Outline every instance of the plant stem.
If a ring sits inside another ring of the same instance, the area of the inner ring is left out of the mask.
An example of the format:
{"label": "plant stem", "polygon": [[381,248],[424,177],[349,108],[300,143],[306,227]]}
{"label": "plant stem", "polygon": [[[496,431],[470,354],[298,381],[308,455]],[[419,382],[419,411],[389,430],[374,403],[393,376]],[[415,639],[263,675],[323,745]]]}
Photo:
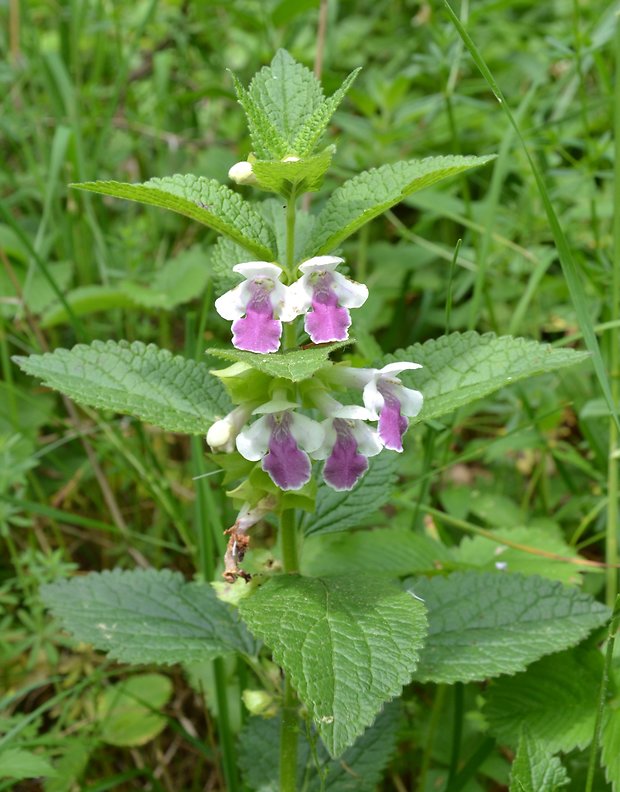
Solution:
{"label": "plant stem", "polygon": [[293,269],[295,262],[295,233],[296,211],[296,195],[294,191],[288,200],[286,210],[286,267],[289,283],[294,277]]}
{"label": "plant stem", "polygon": [[297,542],[297,530],[295,522],[295,510],[289,509],[282,512],[280,519],[280,531],[281,553],[284,571],[287,573],[294,573],[299,571],[298,551]]}
{"label": "plant stem", "polygon": [[[620,317],[620,153],[620,109],[617,104],[620,99],[620,87],[618,83],[620,76],[620,20],[616,26],[615,48],[616,66],[616,89],[614,99],[614,143],[615,151],[613,241],[611,308],[610,321],[617,321]],[[606,539],[606,563],[615,565],[618,561],[618,535],[619,523],[618,514],[619,480],[618,472],[620,447],[618,428],[612,415],[609,420],[608,473],[608,493]],[[617,331],[611,331],[609,338],[609,367],[612,401],[617,407],[620,396],[620,339]],[[618,571],[611,566],[607,571],[606,584],[606,602],[611,608],[614,604],[618,590]]]}
{"label": "plant stem", "polygon": [[603,672],[602,676],[597,710],[595,722],[593,739],[591,745],[586,783],[584,792],[592,792],[602,720],[605,705],[610,674],[613,661],[614,649],[616,635],[620,626],[620,596],[617,596],[609,628]]}
{"label": "plant stem", "polygon": [[464,690],[463,683],[457,682],[453,689],[454,702],[453,709],[453,729],[451,753],[447,788],[451,789],[457,774],[460,754],[463,724],[464,704]]}

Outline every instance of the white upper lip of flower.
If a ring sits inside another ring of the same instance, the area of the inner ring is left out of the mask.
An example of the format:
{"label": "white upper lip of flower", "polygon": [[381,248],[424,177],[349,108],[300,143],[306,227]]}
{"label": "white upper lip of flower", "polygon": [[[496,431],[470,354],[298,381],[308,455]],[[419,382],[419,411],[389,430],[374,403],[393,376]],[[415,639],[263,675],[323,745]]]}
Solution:
{"label": "white upper lip of flower", "polygon": [[273,283],[269,297],[274,313],[275,318],[285,322],[292,321],[299,313],[292,307],[290,289],[283,284],[279,280],[283,270],[276,263],[261,261],[251,261],[237,264],[233,267],[233,271],[243,276],[245,280],[241,283],[218,298],[215,302],[215,308],[222,318],[233,321],[244,316],[246,312],[246,307],[252,296],[251,287],[252,283],[264,279]]}
{"label": "white upper lip of flower", "polygon": [[364,304],[368,297],[368,289],[365,285],[353,281],[336,271],[337,266],[345,261],[341,258],[333,256],[316,256],[300,264],[298,268],[304,275],[289,287],[291,294],[291,303],[295,310],[297,315],[305,313],[311,306],[314,292],[312,276],[318,273],[330,273],[332,281],[331,287],[338,297],[339,305],[345,308],[357,308]]}
{"label": "white upper lip of flower", "polygon": [[[275,410],[265,413],[249,427],[243,430],[236,438],[237,449],[242,456],[251,461],[258,461],[266,455],[271,437],[272,429],[269,419]],[[310,453],[314,452],[323,444],[325,431],[322,425],[307,416],[295,412],[291,412],[290,432],[300,449]]]}
{"label": "white upper lip of flower", "polygon": [[362,397],[366,408],[372,416],[371,420],[377,420],[386,400],[378,388],[381,382],[387,383],[400,403],[402,415],[413,417],[420,412],[423,402],[423,396],[419,391],[405,387],[396,376],[406,370],[412,370],[422,368],[420,364],[403,361],[388,364],[380,369],[373,369],[365,370],[370,374],[364,387]]}

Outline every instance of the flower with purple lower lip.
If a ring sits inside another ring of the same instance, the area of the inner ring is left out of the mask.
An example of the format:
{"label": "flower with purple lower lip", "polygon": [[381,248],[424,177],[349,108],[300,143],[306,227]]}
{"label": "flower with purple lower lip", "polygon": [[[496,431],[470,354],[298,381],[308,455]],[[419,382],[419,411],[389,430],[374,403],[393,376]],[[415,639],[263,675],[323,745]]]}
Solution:
{"label": "flower with purple lower lip", "polygon": [[420,364],[409,362],[396,362],[388,364],[380,369],[359,369],[341,366],[335,367],[325,374],[329,379],[342,385],[362,388],[364,405],[368,413],[369,420],[378,420],[378,429],[379,437],[385,447],[398,452],[403,452],[402,438],[409,425],[408,417],[416,417],[423,406],[423,396],[419,391],[403,386],[397,375],[404,371],[421,368]]}
{"label": "flower with purple lower lip", "polygon": [[225,319],[232,320],[233,344],[236,348],[248,351],[263,353],[275,352],[279,349],[282,330],[282,321],[290,321],[298,314],[290,308],[289,289],[279,279],[283,269],[273,263],[259,261],[241,263],[234,266],[233,271],[244,276],[245,281],[215,300],[215,309]]}
{"label": "flower with purple lower lip", "polygon": [[255,409],[253,413],[262,416],[238,435],[236,441],[237,449],[244,458],[253,461],[262,460],[262,469],[268,473],[274,483],[283,490],[298,490],[308,482],[311,476],[311,464],[308,454],[317,450],[322,444],[324,437],[323,427],[314,420],[292,411],[299,405],[277,396],[273,400]]}
{"label": "flower with purple lower lip", "polygon": [[368,469],[368,457],[377,455],[383,448],[376,431],[367,426],[364,422],[371,416],[364,407],[355,405],[345,406],[323,391],[315,391],[311,397],[316,405],[328,418],[322,422],[325,435],[322,445],[311,454],[313,458],[326,460],[323,472],[324,481],[334,489],[340,491],[351,489]]}
{"label": "flower with purple lower lip", "polygon": [[367,286],[354,282],[334,270],[344,260],[333,256],[320,256],[309,259],[298,267],[304,275],[290,287],[291,301],[297,314],[305,314],[305,329],[313,343],[347,340],[348,336],[348,329],[351,323],[349,308],[357,308],[364,304],[368,297]]}

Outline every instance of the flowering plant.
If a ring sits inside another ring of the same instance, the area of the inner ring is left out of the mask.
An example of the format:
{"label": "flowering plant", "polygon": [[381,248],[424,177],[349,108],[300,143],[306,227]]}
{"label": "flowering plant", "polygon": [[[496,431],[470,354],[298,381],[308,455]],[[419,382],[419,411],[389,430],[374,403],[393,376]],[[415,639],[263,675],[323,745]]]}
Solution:
{"label": "flowering plant", "polygon": [[[267,780],[247,781],[254,788],[297,789],[298,778],[309,772],[315,785],[340,771],[337,756],[353,769],[364,767],[366,749],[377,739],[386,742],[368,778],[376,777],[387,760],[398,731],[397,706],[382,707],[411,682],[468,682],[516,672],[541,656],[571,646],[607,619],[607,611],[588,596],[541,578],[526,580],[519,574],[477,573],[450,560],[439,541],[417,534],[385,532],[384,543],[421,542],[435,560],[415,582],[399,582],[398,566],[361,575],[349,562],[361,522],[389,501],[409,425],[433,421],[518,379],[580,362],[584,354],[508,337],[456,332],[373,360],[360,347],[353,356],[356,316],[362,316],[370,290],[345,273],[341,244],[366,223],[417,190],[490,161],[492,157],[456,156],[403,161],[363,172],[340,185],[317,213],[298,209],[300,196],[320,189],[336,148],[320,144],[331,118],[358,74],[354,71],[333,96],[325,98],[317,78],[281,50],[246,89],[234,78],[238,99],[247,117],[254,152],[230,170],[231,182],[277,195],[256,206],[238,191],[206,177],[190,175],[154,178],[143,184],[88,182],[78,188],[173,210],[221,233],[212,258],[220,287],[214,310],[230,324],[231,343],[210,348],[208,354],[229,364],[217,368],[138,342],[102,342],[16,359],[25,371],[83,404],[129,414],[167,430],[206,437],[213,461],[222,468],[236,511],[222,565],[225,583],[191,582],[163,569],[95,573],[44,587],[44,598],[74,635],[126,663],[192,663],[239,653],[259,682],[276,663],[283,671],[262,698],[244,697],[253,713],[279,711],[280,748]],[[243,566],[254,525],[277,518],[279,525],[276,564],[254,561],[252,575]],[[317,574],[302,550],[303,537],[330,552],[329,540],[336,532],[351,532],[336,570]],[[237,789],[235,766],[225,766],[228,788]],[[297,749],[302,733],[307,734],[313,751]],[[252,720],[253,740],[264,727],[258,715]],[[493,651],[517,640],[519,653]],[[486,603],[475,614],[467,609],[472,598]],[[543,602],[554,603],[550,620]],[[246,780],[255,772],[246,760]],[[493,642],[484,630],[493,624]]]}

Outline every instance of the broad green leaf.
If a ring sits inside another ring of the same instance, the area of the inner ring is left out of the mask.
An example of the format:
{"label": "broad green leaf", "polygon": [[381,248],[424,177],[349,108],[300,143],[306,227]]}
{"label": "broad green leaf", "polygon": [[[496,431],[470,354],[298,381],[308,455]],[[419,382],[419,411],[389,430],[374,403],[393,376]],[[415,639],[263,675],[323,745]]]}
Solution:
{"label": "broad green leaf", "polygon": [[96,717],[99,727],[98,733],[101,740],[108,744],[118,746],[140,746],[150,741],[163,731],[167,723],[166,717],[158,713],[168,702],[173,692],[173,687],[170,679],[162,674],[150,673],[132,676],[118,683],[108,686],[98,698]]}
{"label": "broad green leaf", "polygon": [[335,190],[316,220],[318,231],[314,236],[305,252],[305,257],[329,253],[362,226],[411,194],[434,184],[443,179],[489,162],[494,157],[448,156],[398,162],[360,173]]}
{"label": "broad green leaf", "polygon": [[330,97],[326,99],[317,108],[313,115],[309,117],[298,131],[293,142],[293,151],[299,156],[306,156],[311,153],[323,134],[330,120],[361,70],[361,66],[349,74],[339,89]]}
{"label": "broad green leaf", "polygon": [[311,536],[304,542],[301,563],[301,573],[310,576],[329,576],[340,575],[345,567],[348,574],[371,575],[387,575],[394,577],[426,573],[434,570],[438,563],[450,560],[450,553],[443,545],[426,536],[406,530],[386,528],[382,529]]}
{"label": "broad green leaf", "polygon": [[303,528],[306,535],[344,531],[362,524],[390,500],[396,480],[396,472],[400,459],[399,454],[384,450],[381,454],[370,459],[368,471],[352,490],[339,492],[334,490],[321,481],[317,491],[315,513],[307,516],[303,524]]}
{"label": "broad green leaf", "polygon": [[[389,761],[396,745],[401,715],[398,701],[384,707],[373,723],[338,760],[331,759],[320,741],[313,734],[316,744],[317,767],[306,734],[305,724],[300,722],[299,729],[297,787],[308,792],[373,792],[380,780],[383,770]],[[267,719],[255,717],[249,719],[239,737],[239,767],[246,783],[255,792],[279,792],[279,743],[280,717]],[[309,785],[303,786],[307,777]],[[322,776],[325,780],[322,786]]]}
{"label": "broad green leaf", "polygon": [[620,689],[618,685],[620,675],[616,670],[616,686],[615,695],[606,703],[601,738],[601,755],[607,781],[612,784],[613,792],[619,792],[620,788]]}
{"label": "broad green leaf", "polygon": [[425,603],[428,609],[429,635],[421,655],[416,678],[422,681],[452,683],[458,681],[479,681],[502,674],[514,674],[545,655],[560,651],[577,644],[594,629],[606,623],[609,617],[609,610],[588,595],[554,581],[519,575],[472,572],[458,572],[445,577],[421,578],[412,583],[412,589]]}
{"label": "broad green leaf", "polygon": [[268,191],[278,193],[288,198],[294,193],[312,192],[320,189],[326,172],[330,165],[334,150],[332,146],[316,155],[294,161],[258,160],[253,163],[253,171],[261,188]]}
{"label": "broad green leaf", "polygon": [[253,149],[257,156],[266,158],[273,157],[281,158],[289,154],[289,146],[287,141],[278,131],[263,108],[256,102],[235,75],[231,72],[237,98],[246,115]]}
{"label": "broad green leaf", "polygon": [[504,677],[491,683],[487,691],[487,702],[483,711],[491,732],[501,743],[513,746],[517,745],[522,728],[526,728],[530,736],[539,743],[547,753],[566,752],[587,746],[592,741],[598,696],[603,669],[603,658],[598,650],[587,647],[579,647],[574,650],[548,656],[531,665],[526,671],[511,677]]}
{"label": "broad green leaf", "polygon": [[554,756],[550,755],[545,745],[532,738],[526,731],[520,738],[516,756],[511,767],[510,792],[553,792],[569,783],[568,775],[559,758]]}
{"label": "broad green leaf", "polygon": [[330,755],[339,756],[373,720],[382,703],[398,695],[413,674],[426,631],[425,607],[410,594],[394,587],[390,582],[371,578],[307,578],[283,574],[273,578],[240,602],[240,613],[254,634],[263,639],[272,652],[274,660],[281,665],[310,714]]}
{"label": "broad green leaf", "polygon": [[236,192],[212,179],[200,176],[176,174],[170,177],[154,178],[142,184],[131,184],[109,181],[86,182],[70,185],[76,188],[168,209],[200,222],[229,237],[262,260],[272,261],[275,256],[273,235],[259,213]]}
{"label": "broad green leaf", "polygon": [[42,755],[37,754],[31,751],[19,748],[8,748],[0,751],[0,778],[25,779],[54,776],[56,771],[49,761]]}
{"label": "broad green leaf", "polygon": [[[509,547],[480,536],[464,537],[459,547],[452,550],[452,558],[457,564],[492,571],[500,564],[502,569],[508,572],[516,572],[526,575],[537,575],[569,584],[581,585],[582,579],[580,573],[584,569],[570,562],[545,557]],[[558,534],[542,528],[532,527],[519,527],[515,528],[501,528],[496,531],[498,536],[512,542],[567,558],[579,559],[579,554],[570,546]]]}
{"label": "broad green leaf", "polygon": [[427,420],[441,416],[519,380],[582,362],[589,357],[588,353],[567,349],[554,349],[549,345],[530,340],[508,336],[499,336],[489,333],[482,335],[472,331],[464,333],[455,333],[412,346],[385,357],[381,365],[397,361],[414,361],[424,366],[413,374],[403,374],[403,381],[421,391],[425,397],[422,411],[411,423]]}
{"label": "broad green leaf", "polygon": [[[122,286],[109,286],[96,284],[78,287],[66,293],[65,298],[67,304],[75,316],[83,316],[98,312],[111,310],[117,308],[136,308],[136,303]],[[42,328],[48,328],[69,322],[70,318],[66,307],[56,301],[41,317],[41,324]]]}
{"label": "broad green leaf", "polygon": [[181,575],[167,570],[116,570],[87,575],[42,586],[41,593],[45,603],[68,631],[79,641],[90,643],[97,649],[107,652],[111,658],[124,662],[169,664],[204,660],[236,651],[252,653],[252,641],[233,610],[219,600],[208,584],[187,583]]}
{"label": "broad green leaf", "polygon": [[324,100],[321,84],[310,70],[295,61],[287,51],[280,49],[276,53],[269,66],[263,68],[255,75],[248,88],[249,97],[277,129],[279,136],[289,144],[290,148],[285,154],[294,154],[292,144],[298,131],[322,104]]}
{"label": "broad green leaf", "polygon": [[350,339],[348,341],[331,343],[309,348],[269,354],[254,353],[230,348],[208,348],[205,353],[233,362],[240,362],[245,363],[262,372],[274,377],[281,377],[296,382],[310,378],[318,370],[330,365],[329,357],[330,353],[351,344],[354,340]]}
{"label": "broad green leaf", "polygon": [[46,386],[60,391],[81,404],[132,415],[169,431],[203,435],[214,421],[229,411],[231,404],[220,381],[209,372],[207,366],[140,342],[93,341],[90,345],[77,345],[72,350],[58,349],[51,353],[14,358],[15,362],[27,373],[40,379]]}

